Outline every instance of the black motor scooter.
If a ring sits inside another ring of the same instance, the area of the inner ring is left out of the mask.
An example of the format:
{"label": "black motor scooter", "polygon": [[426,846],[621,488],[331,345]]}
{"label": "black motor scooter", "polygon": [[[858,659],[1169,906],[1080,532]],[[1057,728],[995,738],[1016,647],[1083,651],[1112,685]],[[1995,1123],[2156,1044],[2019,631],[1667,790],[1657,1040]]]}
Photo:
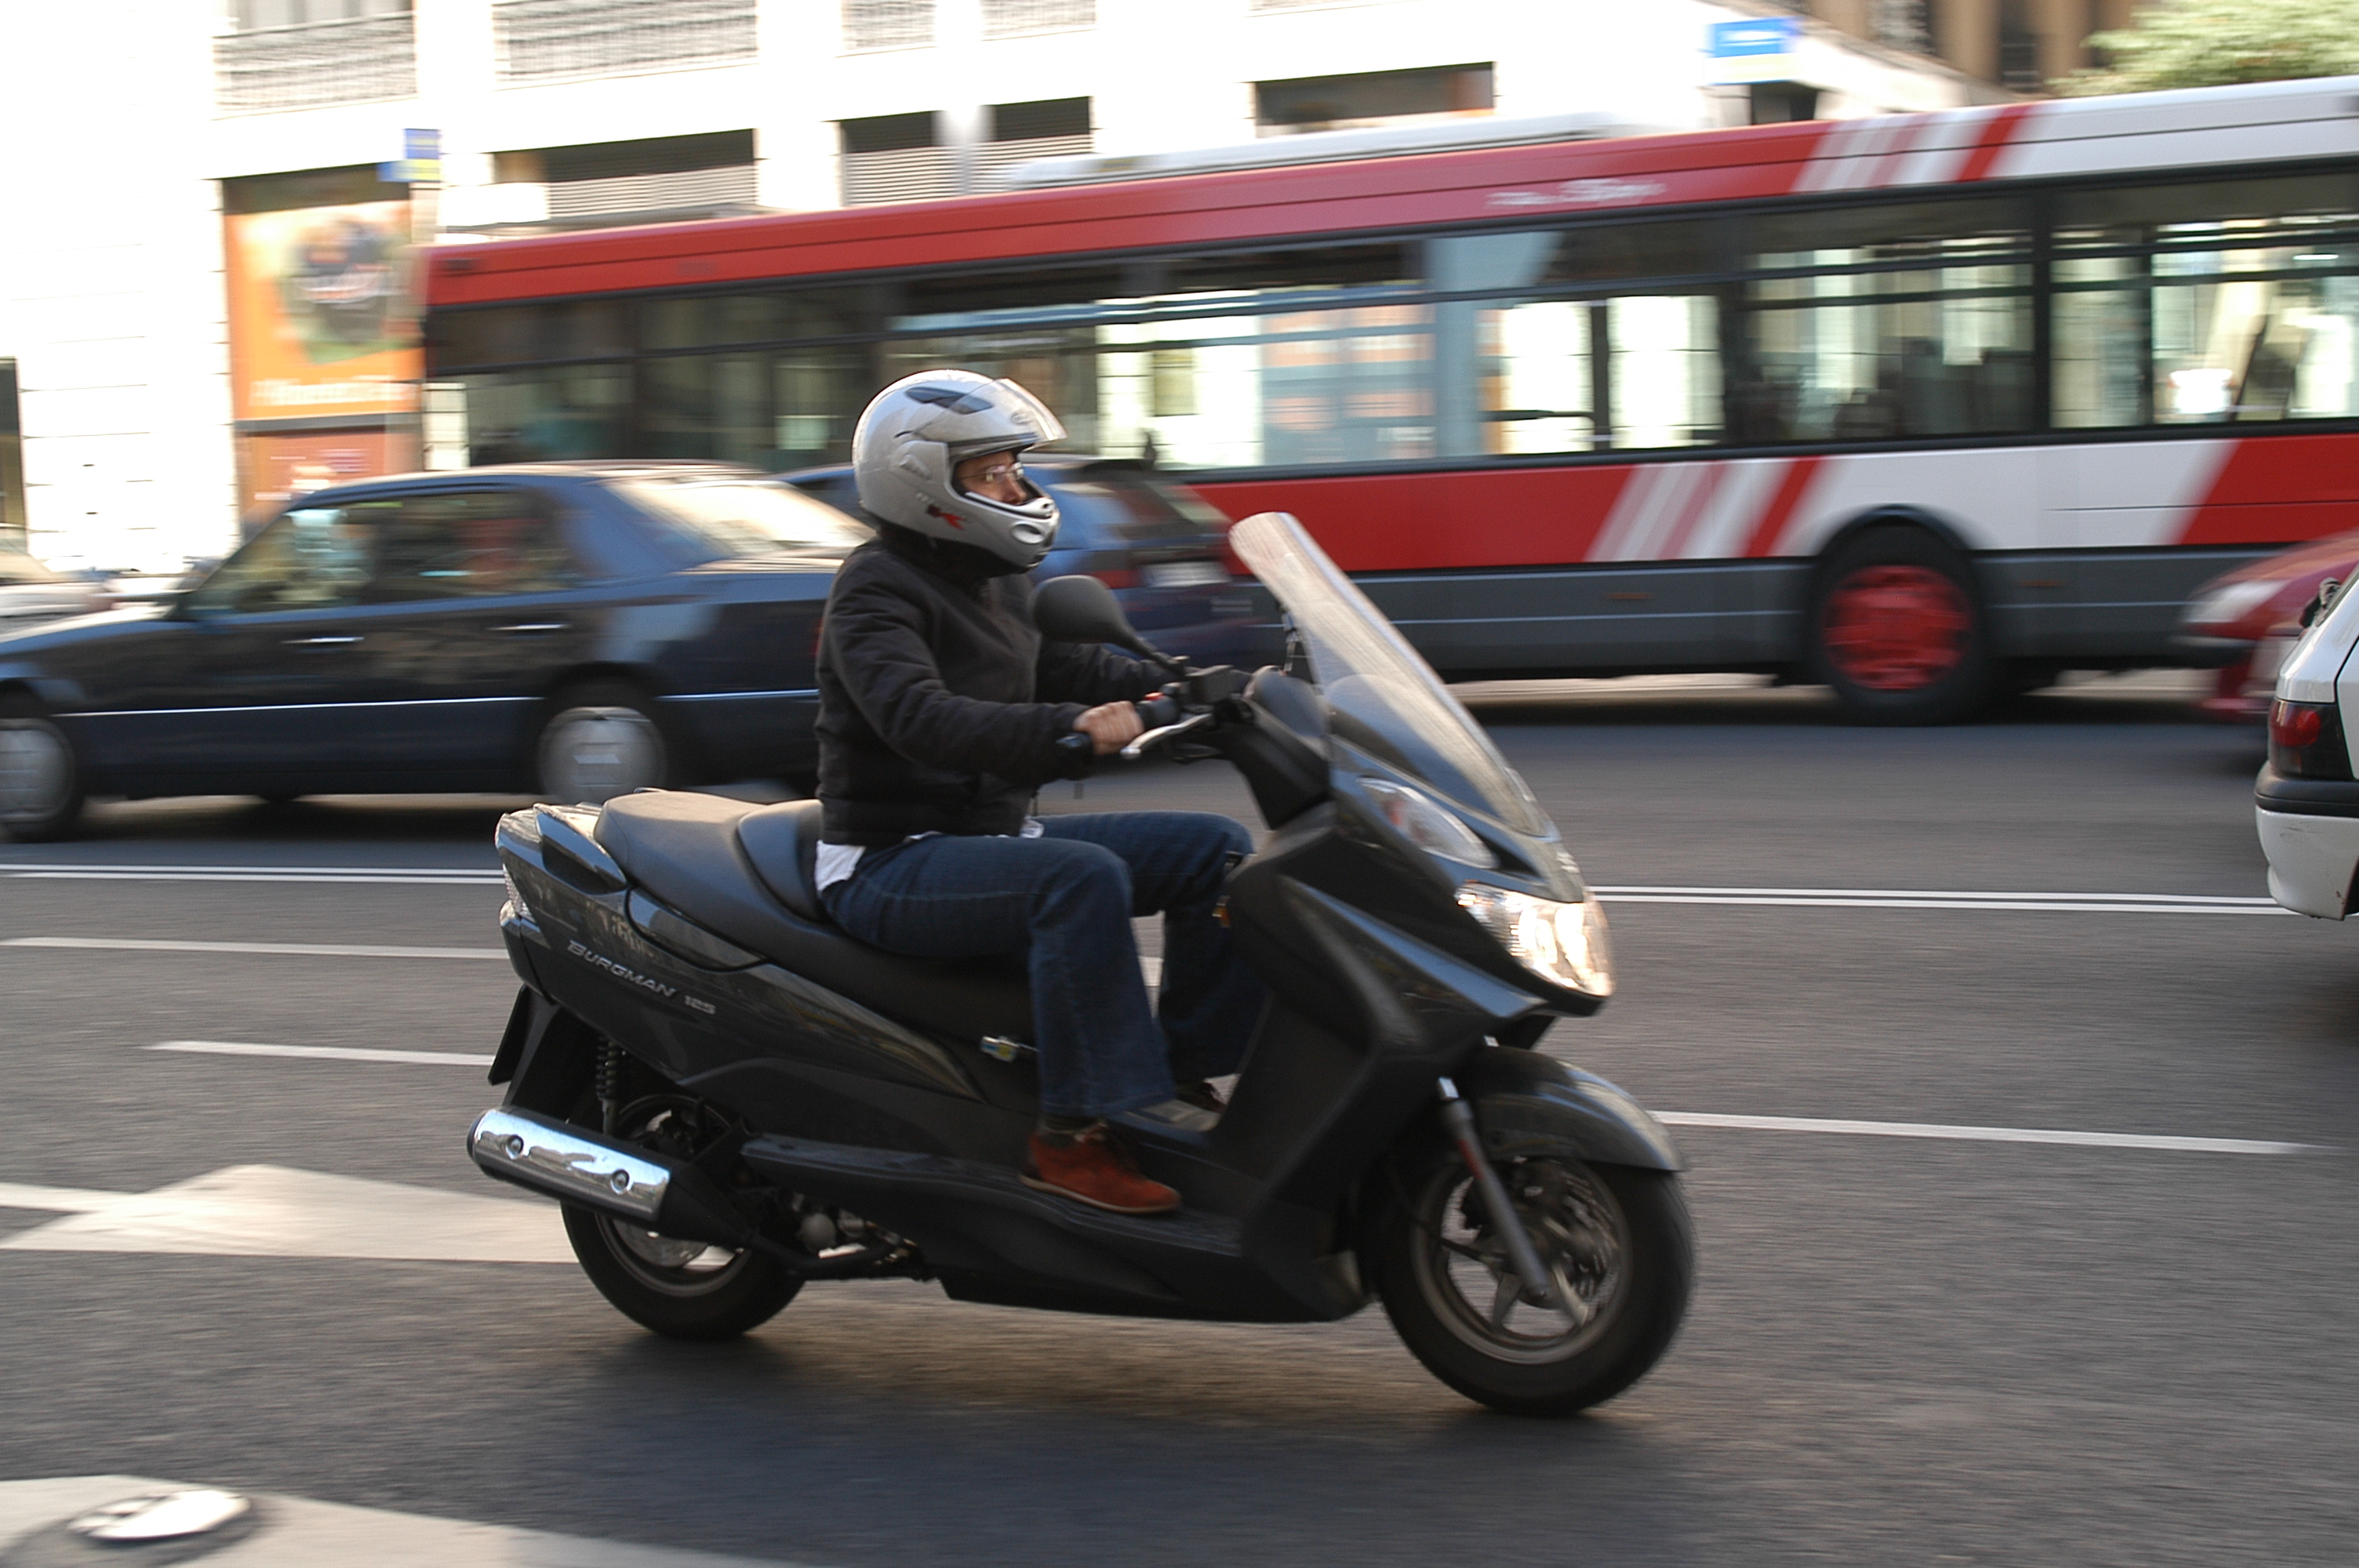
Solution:
{"label": "black motor scooter", "polygon": [[[511,887],[501,925],[523,989],[490,1073],[508,1096],[473,1124],[469,1151],[484,1172],[558,1198],[580,1263],[613,1305],[655,1332],[690,1339],[737,1336],[771,1317],[810,1280],[933,1278],[959,1300],[1132,1315],[1255,1322],[1339,1320],[1379,1297],[1408,1348],[1440,1379],[1478,1401],[1518,1413],[1569,1414],[1623,1390],[1661,1357],[1681,1319],[1692,1275],[1691,1236],[1665,1129],[1622,1090],[1531,1049],[1555,1017],[1593,1013],[1613,989],[1604,921],[1548,816],[1429,668],[1289,516],[1266,513],[1236,525],[1232,543],[1279,601],[1292,629],[1288,671],[1174,671],[1162,722],[1129,748],[1225,758],[1248,782],[1271,834],[1229,879],[1224,914],[1274,996],[1223,1114],[1120,1119],[1143,1170],[1185,1195],[1178,1214],[1123,1217],[1027,1186],[1018,1176],[1038,1102],[1022,957],[964,963],[901,957],[855,942],[830,924],[811,889],[818,803],[755,806],[700,793],[641,792],[595,806],[543,806],[503,818],[496,841]],[[1050,638],[1117,643],[1156,659],[1094,579],[1043,584],[1037,614]]]}

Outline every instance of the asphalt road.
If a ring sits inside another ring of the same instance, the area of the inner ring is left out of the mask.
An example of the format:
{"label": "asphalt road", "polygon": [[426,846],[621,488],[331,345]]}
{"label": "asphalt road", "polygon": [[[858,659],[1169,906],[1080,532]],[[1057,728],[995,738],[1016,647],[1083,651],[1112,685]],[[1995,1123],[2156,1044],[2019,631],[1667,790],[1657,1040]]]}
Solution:
{"label": "asphalt road", "polygon": [[[1623,993],[1597,1020],[1560,1024],[1546,1046],[1670,1112],[2248,1140],[2322,1147],[2277,1154],[1684,1126],[1703,1269],[1689,1326],[1653,1376],[1589,1418],[1543,1424],[1482,1412],[1424,1375],[1375,1310],[1341,1325],[1272,1329],[1070,1318],[951,1303],[928,1285],[819,1285],[742,1344],[682,1347],[637,1332],[565,1264],[200,1254],[24,1248],[59,1211],[0,1206],[0,1479],[120,1472],[803,1564],[1234,1563],[2346,1563],[2351,1556],[2359,1279],[2359,932],[2221,903],[2265,892],[2248,803],[2256,738],[2189,721],[2167,691],[2107,682],[2027,700],[1997,721],[1933,732],[1843,730],[1813,692],[1572,684],[1467,693],[1602,887],[1712,890],[1612,899]],[[23,939],[493,947],[495,881],[327,879],[489,866],[494,801],[334,801],[273,809],[234,800],[103,806],[79,844],[0,847],[0,1184],[133,1194],[257,1165],[498,1199],[462,1156],[461,1132],[495,1094],[470,1065],[153,1052],[184,1040],[481,1054],[493,1047],[514,983],[497,961],[16,946]],[[1053,811],[1177,804],[1251,812],[1224,773],[1161,767],[1052,794]],[[1847,903],[1756,903],[1762,889],[1842,892]],[[2112,897],[1909,901],[1906,891]]]}

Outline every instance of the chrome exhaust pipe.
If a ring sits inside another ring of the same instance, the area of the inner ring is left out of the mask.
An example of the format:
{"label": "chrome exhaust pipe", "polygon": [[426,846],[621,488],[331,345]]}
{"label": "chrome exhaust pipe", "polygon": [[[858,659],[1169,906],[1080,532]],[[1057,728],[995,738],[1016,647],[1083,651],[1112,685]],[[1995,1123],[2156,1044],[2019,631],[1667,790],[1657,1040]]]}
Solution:
{"label": "chrome exhaust pipe", "polygon": [[753,1229],[722,1194],[696,1169],[619,1143],[593,1132],[527,1111],[495,1108],[477,1118],[469,1135],[469,1151],[475,1163],[487,1174],[571,1204],[593,1208],[666,1236],[733,1247],[747,1245]]}

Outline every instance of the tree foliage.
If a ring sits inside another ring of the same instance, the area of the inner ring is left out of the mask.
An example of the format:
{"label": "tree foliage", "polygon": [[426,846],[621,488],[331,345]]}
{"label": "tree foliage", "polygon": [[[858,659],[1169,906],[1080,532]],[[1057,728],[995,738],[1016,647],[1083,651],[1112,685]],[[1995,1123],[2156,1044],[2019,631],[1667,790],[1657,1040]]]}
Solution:
{"label": "tree foliage", "polygon": [[2112,57],[2109,67],[2080,70],[2050,85],[2068,96],[2129,92],[2359,73],[2359,0],[2153,0],[2139,9],[2132,27],[2096,35],[2088,41]]}

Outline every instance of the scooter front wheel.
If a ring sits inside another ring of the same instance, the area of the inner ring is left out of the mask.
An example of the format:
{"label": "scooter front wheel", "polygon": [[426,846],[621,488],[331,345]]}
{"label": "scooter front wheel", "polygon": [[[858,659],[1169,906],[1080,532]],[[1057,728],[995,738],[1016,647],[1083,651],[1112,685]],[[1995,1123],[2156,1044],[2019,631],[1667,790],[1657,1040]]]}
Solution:
{"label": "scooter front wheel", "polygon": [[[592,1284],[616,1310],[657,1334],[679,1339],[710,1341],[739,1336],[770,1319],[794,1298],[804,1281],[775,1260],[748,1249],[731,1249],[667,1236],[582,1206],[563,1205],[565,1228],[577,1260]],[[682,1157],[692,1156],[710,1135],[703,1108],[685,1097],[657,1096],[628,1106],[618,1119],[624,1141]]]}
{"label": "scooter front wheel", "polygon": [[1397,1167],[1398,1184],[1377,1221],[1366,1259],[1388,1315],[1408,1349],[1440,1379],[1473,1400],[1507,1412],[1540,1416],[1569,1415],[1615,1396],[1646,1373],[1668,1348],[1683,1315],[1694,1271],[1691,1226],[1674,1174],[1551,1156],[1497,1162],[1499,1173],[1555,1287],[1556,1304],[1518,1279],[1471,1174],[1453,1150],[1443,1149]]}

